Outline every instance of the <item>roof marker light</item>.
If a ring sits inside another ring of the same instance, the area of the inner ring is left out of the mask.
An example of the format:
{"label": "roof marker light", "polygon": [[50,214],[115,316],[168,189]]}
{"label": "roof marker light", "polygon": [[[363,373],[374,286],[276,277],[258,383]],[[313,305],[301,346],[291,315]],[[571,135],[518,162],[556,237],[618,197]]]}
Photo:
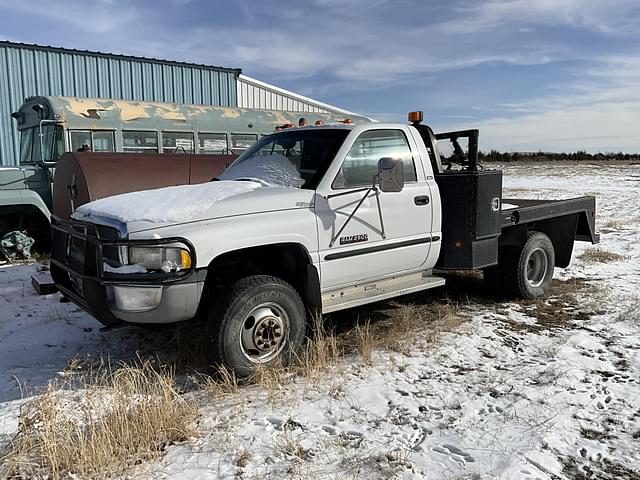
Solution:
{"label": "roof marker light", "polygon": [[412,123],[418,123],[422,122],[423,118],[423,112],[421,111],[413,111],[408,113],[408,121]]}

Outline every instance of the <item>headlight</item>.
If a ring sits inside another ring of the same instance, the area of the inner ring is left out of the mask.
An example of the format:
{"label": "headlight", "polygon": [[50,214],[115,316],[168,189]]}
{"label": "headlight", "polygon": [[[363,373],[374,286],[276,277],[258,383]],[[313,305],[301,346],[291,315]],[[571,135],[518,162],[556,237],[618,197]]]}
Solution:
{"label": "headlight", "polygon": [[140,265],[144,267],[148,270],[160,270],[167,273],[189,269],[192,265],[191,257],[188,250],[180,247],[144,247],[130,246],[128,249],[128,260],[130,265]]}

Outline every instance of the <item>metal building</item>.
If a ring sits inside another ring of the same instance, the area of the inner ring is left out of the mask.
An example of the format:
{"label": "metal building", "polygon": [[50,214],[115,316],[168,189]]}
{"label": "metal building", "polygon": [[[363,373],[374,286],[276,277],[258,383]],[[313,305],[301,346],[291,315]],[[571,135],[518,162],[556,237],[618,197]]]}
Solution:
{"label": "metal building", "polygon": [[279,110],[302,112],[325,113],[335,113],[349,115],[359,115],[353,112],[321,102],[250,77],[240,73],[237,82],[237,107],[248,108]]}
{"label": "metal building", "polygon": [[186,104],[198,104],[327,113],[349,114],[349,112],[242,75],[240,69],[220,67],[148,58],[0,41],[0,165],[14,165],[18,162],[19,138],[15,123],[10,114],[17,111],[27,97],[39,95],[46,96],[96,97],[129,100],[153,101]]}
{"label": "metal building", "polygon": [[27,97],[38,95],[73,96],[78,97],[100,97],[117,99],[236,106],[236,80],[241,70],[161,60],[0,41],[0,165],[11,165],[17,162],[19,141],[14,121],[10,117],[11,112],[17,111]]}

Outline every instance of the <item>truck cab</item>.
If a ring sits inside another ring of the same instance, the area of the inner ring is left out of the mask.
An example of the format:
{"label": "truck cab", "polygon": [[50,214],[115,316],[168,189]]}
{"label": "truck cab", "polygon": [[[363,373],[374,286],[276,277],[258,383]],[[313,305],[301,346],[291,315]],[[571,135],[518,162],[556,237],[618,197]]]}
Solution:
{"label": "truck cab", "polygon": [[[514,293],[533,298],[547,292],[556,263],[555,246],[563,249],[558,258],[564,258],[579,230],[594,242],[594,198],[587,197],[549,209],[546,205],[502,210],[501,172],[477,168],[477,130],[435,135],[415,117],[410,125],[379,123],[293,128],[262,137],[217,178],[205,184],[180,186],[113,196],[80,206],[69,221],[53,217],[52,275],[62,293],[105,324],[177,322],[201,315],[207,318],[210,361],[228,366],[239,376],[249,375],[259,363],[286,362],[305,340],[310,312],[327,313],[444,285],[446,281],[433,269],[483,269],[498,276]],[[437,145],[437,138],[455,143],[467,135],[470,150],[443,159]],[[456,161],[460,168],[447,168]]]}
{"label": "truck cab", "polygon": [[40,251],[48,251],[50,240],[49,226],[52,200],[52,169],[64,149],[63,129],[61,120],[55,117],[52,105],[43,97],[34,97],[27,100],[20,110],[11,114],[17,123],[21,138],[19,165],[14,167],[0,167],[0,238],[2,238],[2,253],[9,259],[30,256],[29,248],[35,241]]}

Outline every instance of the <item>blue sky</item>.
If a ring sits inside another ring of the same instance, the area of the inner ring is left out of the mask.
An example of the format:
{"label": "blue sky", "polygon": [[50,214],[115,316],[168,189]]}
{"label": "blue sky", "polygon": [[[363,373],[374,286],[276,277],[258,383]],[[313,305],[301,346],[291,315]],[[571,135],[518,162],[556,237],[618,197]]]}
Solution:
{"label": "blue sky", "polygon": [[420,0],[288,0],[274,1],[242,0],[226,1],[184,0],[59,0],[47,3],[36,0],[0,0],[0,37],[14,41],[146,56],[242,68],[244,74],[317,99],[383,120],[404,121],[407,110],[423,109],[426,121],[437,130],[479,127],[481,149],[574,151],[579,150],[640,152],[640,2],[636,0],[471,0],[436,1]]}

